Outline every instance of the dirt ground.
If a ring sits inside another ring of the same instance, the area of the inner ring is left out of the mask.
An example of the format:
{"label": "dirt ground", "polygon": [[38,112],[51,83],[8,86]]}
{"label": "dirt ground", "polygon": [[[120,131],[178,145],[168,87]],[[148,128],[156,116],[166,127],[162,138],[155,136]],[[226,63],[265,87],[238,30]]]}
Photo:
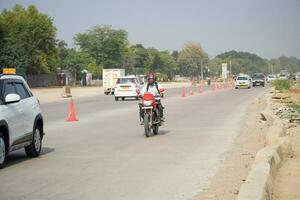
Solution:
{"label": "dirt ground", "polygon": [[274,182],[273,197],[274,200],[300,200],[300,144],[300,127],[298,126],[287,130],[287,134],[290,138],[293,151],[293,154],[286,158],[284,160],[281,166],[278,171],[277,175]]}
{"label": "dirt ground", "polygon": [[223,158],[221,162],[221,166],[218,171],[217,174],[210,178],[206,189],[202,191],[191,200],[206,200],[210,199],[219,200],[232,200],[236,198],[238,194],[240,186],[246,178],[256,155],[257,151],[264,147],[265,143],[265,136],[264,134],[268,128],[266,124],[260,120],[260,112],[266,107],[266,103],[261,99],[257,99],[248,107],[246,114],[246,118],[243,123],[241,127],[240,132],[233,144],[231,150],[225,153]]}
{"label": "dirt ground", "polygon": [[[279,169],[276,177],[274,183],[273,195],[273,199],[278,200],[300,200],[300,125],[296,126],[286,130],[286,136],[290,137],[291,144],[292,148],[292,154],[285,158]],[[298,89],[294,89],[290,92],[291,96],[291,100],[295,102],[300,103],[300,88],[296,88]]]}

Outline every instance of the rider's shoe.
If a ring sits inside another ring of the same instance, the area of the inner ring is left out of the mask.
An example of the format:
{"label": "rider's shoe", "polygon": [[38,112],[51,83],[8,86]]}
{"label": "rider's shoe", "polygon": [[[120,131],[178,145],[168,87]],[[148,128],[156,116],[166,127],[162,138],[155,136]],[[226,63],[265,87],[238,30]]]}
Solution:
{"label": "rider's shoe", "polygon": [[144,125],[144,121],[142,121],[141,120],[140,125]]}

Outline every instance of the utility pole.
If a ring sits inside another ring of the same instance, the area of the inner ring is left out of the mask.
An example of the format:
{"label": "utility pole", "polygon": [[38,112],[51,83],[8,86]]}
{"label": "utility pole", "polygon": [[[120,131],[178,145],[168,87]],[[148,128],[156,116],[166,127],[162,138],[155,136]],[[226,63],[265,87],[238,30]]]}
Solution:
{"label": "utility pole", "polygon": [[201,82],[203,82],[203,77],[204,79],[203,74],[203,60],[201,60]]}
{"label": "utility pole", "polygon": [[230,77],[232,74],[231,61],[231,60],[230,58]]}

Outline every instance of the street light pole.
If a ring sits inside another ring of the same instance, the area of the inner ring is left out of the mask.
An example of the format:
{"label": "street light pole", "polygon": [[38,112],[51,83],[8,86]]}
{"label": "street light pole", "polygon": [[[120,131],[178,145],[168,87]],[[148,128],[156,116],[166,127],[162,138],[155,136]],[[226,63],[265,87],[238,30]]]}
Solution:
{"label": "street light pole", "polygon": [[203,60],[201,60],[201,83],[203,80]]}
{"label": "street light pole", "polygon": [[231,61],[231,60],[230,58],[230,77],[232,74]]}

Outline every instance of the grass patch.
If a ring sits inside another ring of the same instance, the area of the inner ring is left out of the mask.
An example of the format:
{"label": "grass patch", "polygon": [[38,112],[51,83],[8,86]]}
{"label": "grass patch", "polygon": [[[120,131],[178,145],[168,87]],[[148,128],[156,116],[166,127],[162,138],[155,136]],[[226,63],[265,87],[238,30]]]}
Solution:
{"label": "grass patch", "polygon": [[288,105],[291,109],[292,108],[298,112],[296,113],[300,113],[300,105],[296,103],[292,102],[293,103],[288,103]]}
{"label": "grass patch", "polygon": [[292,80],[274,80],[272,83],[272,84],[275,88],[277,90],[281,92],[287,91],[291,89],[294,84]]}

